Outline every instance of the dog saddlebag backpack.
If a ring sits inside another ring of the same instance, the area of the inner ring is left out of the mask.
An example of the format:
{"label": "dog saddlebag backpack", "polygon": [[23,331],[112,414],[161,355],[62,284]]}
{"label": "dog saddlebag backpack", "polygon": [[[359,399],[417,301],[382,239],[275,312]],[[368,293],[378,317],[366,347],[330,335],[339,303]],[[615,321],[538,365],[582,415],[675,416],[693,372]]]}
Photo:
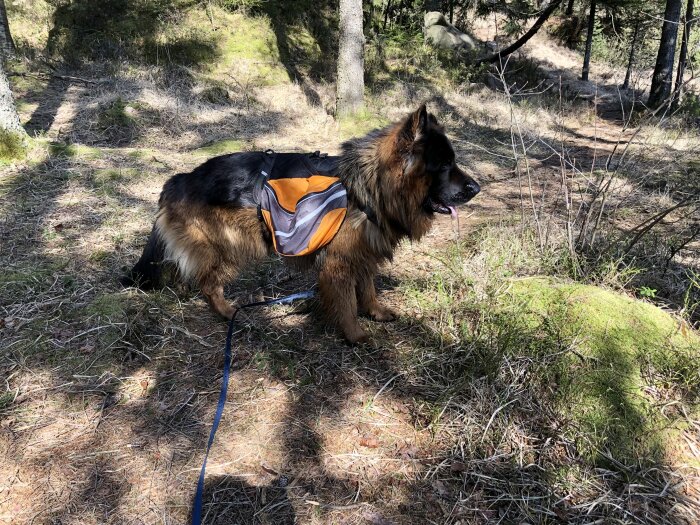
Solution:
{"label": "dog saddlebag backpack", "polygon": [[270,231],[275,251],[284,256],[298,256],[310,254],[326,245],[335,237],[345,218],[347,210],[347,194],[345,188],[335,173],[337,165],[337,159],[318,154],[276,153],[267,150],[265,164],[260,174],[264,177],[259,199],[259,215]]}

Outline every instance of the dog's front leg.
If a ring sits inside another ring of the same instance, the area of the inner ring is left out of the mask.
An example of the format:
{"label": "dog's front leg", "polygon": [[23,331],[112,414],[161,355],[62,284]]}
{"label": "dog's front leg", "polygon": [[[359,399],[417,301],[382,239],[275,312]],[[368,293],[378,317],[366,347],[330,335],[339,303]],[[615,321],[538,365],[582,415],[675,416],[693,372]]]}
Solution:
{"label": "dog's front leg", "polygon": [[395,319],[396,315],[391,309],[380,304],[377,297],[374,281],[375,276],[374,272],[370,272],[357,277],[357,296],[360,310],[376,321],[391,321]]}
{"label": "dog's front leg", "polygon": [[355,276],[348,264],[340,259],[328,258],[319,274],[319,285],[320,299],[324,314],[337,324],[342,331],[345,337],[351,344],[355,344],[368,342],[369,338],[362,329],[358,321],[357,312],[356,283]]}

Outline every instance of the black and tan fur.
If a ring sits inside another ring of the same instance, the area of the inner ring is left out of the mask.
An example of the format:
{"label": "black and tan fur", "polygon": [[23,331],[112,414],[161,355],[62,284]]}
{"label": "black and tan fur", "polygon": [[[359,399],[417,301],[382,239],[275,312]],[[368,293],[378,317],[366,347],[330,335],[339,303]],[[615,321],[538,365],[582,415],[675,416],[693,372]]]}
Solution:
{"label": "black and tan fur", "polygon": [[[364,342],[367,338],[358,321],[358,314],[363,313],[378,321],[392,321],[394,312],[378,303],[374,281],[380,264],[391,259],[398,243],[404,238],[419,239],[430,229],[435,213],[449,213],[449,207],[465,203],[478,193],[480,187],[457,166],[452,148],[441,127],[423,106],[398,123],[345,143],[336,171],[348,191],[348,215],[336,237],[325,247],[314,254],[293,258],[294,262],[318,272],[319,294],[323,312],[351,343]],[[224,285],[234,279],[244,266],[271,253],[271,239],[263,223],[259,221],[252,197],[253,182],[236,170],[246,162],[245,153],[213,158],[188,174],[177,175],[166,182],[159,203],[159,210],[151,236],[142,256],[124,283],[152,287],[160,283],[161,261],[171,261],[177,265],[180,275],[197,283],[213,309],[227,319],[235,310],[222,294]]]}

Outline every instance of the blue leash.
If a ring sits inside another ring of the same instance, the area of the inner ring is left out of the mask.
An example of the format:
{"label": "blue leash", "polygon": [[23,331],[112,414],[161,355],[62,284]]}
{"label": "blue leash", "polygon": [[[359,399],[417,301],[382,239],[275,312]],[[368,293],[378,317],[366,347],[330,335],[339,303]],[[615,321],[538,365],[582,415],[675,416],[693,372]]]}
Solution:
{"label": "blue leash", "polygon": [[225,352],[225,358],[221,389],[215,416],[209,437],[205,454],[198,481],[196,494],[193,505],[192,516],[192,525],[200,525],[202,518],[203,495],[205,474],[208,457],[217,430],[222,416],[227,394],[228,385],[231,360],[231,344],[233,332],[234,321],[239,311],[245,309],[259,306],[279,304],[288,304],[300,299],[307,299],[314,296],[314,290],[309,290],[285,296],[280,298],[246,304],[236,309],[229,323],[226,341]]}

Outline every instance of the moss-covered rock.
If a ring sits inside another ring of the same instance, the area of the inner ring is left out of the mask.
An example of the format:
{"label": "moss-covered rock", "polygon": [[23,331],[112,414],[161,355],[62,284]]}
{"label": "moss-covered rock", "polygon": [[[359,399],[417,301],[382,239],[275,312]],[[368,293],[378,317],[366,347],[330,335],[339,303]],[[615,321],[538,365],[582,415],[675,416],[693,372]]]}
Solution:
{"label": "moss-covered rock", "polygon": [[[587,438],[579,444],[582,450],[594,458],[605,460],[607,450],[614,457],[632,461],[642,458],[658,458],[663,456],[665,443],[678,431],[670,412],[662,413],[658,402],[660,396],[676,398],[694,405],[700,388],[700,336],[684,323],[656,306],[598,287],[543,278],[531,278],[513,281],[510,290],[500,299],[506,315],[516,316],[532,339],[541,343],[525,345],[521,350],[540,360],[547,357],[551,365],[543,370],[539,381],[549,384],[555,393],[556,403],[563,416]],[[518,355],[518,348],[511,348],[512,355]]]}

